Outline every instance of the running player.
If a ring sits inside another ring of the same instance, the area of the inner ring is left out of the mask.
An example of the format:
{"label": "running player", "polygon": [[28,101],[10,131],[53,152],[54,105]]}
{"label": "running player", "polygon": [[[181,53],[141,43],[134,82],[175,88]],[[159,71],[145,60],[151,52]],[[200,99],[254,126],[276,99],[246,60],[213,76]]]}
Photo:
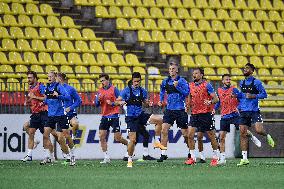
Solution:
{"label": "running player", "polygon": [[266,133],[263,127],[263,121],[260,113],[259,104],[259,99],[263,99],[267,98],[267,94],[263,86],[261,81],[252,76],[252,75],[255,70],[255,66],[251,63],[247,63],[244,68],[243,71],[245,78],[240,83],[241,92],[237,96],[240,101],[238,108],[240,112],[240,128],[241,142],[242,158],[238,166],[248,165],[249,161],[247,157],[248,139],[247,133],[248,127],[251,127],[251,125],[254,125],[256,132],[261,135],[266,136],[268,144],[272,147],[276,146],[275,145],[274,141],[270,135]]}
{"label": "running player", "polygon": [[[81,98],[78,94],[75,88],[71,86],[66,83],[67,79],[66,74],[62,73],[58,73],[56,79],[59,84],[63,86],[71,98],[67,100],[65,98],[64,101],[65,114],[66,114],[70,124],[72,130],[73,132],[73,127],[78,128],[79,123],[77,117],[77,113],[76,109],[80,106],[82,102]],[[69,148],[70,150],[71,160],[72,158],[75,164],[75,153],[74,155],[75,146],[72,138],[71,137],[69,132],[67,132],[65,136],[66,140],[67,138]],[[67,163],[69,160],[70,159],[67,159]]]}
{"label": "running player", "polygon": [[195,164],[196,160],[195,151],[195,146],[194,137],[196,129],[201,132],[206,132],[211,142],[213,150],[213,157],[210,164],[212,166],[217,166],[218,160],[218,155],[219,151],[215,133],[216,133],[215,128],[213,121],[213,117],[211,113],[213,109],[213,105],[218,102],[218,98],[216,94],[212,85],[203,79],[204,73],[203,69],[199,68],[193,69],[193,79],[194,81],[190,83],[190,94],[189,96],[191,112],[189,134],[189,144],[191,157],[185,163],[189,165]]}
{"label": "running player", "polygon": [[[217,164],[225,164],[226,162],[225,147],[225,140],[227,132],[230,132],[230,124],[234,124],[237,129],[239,128],[239,117],[240,119],[239,113],[237,107],[239,103],[238,99],[231,94],[238,94],[239,90],[235,87],[231,85],[231,79],[229,74],[225,74],[222,76],[222,80],[223,86],[219,88],[218,89],[217,93],[220,100],[218,103],[216,103],[214,108],[212,114],[215,114],[215,111],[219,109],[220,105],[221,106],[221,110],[220,131],[220,150],[221,154],[219,163]],[[259,147],[261,146],[261,142],[247,130],[247,135],[250,136],[251,140]]]}
{"label": "running player", "polygon": [[100,162],[101,164],[110,163],[110,158],[108,154],[107,147],[107,143],[106,139],[108,131],[109,131],[110,127],[112,127],[112,131],[114,134],[114,140],[123,144],[126,145],[128,144],[128,141],[122,137],[120,130],[119,115],[120,111],[120,107],[115,104],[116,99],[119,97],[119,90],[110,83],[110,78],[108,74],[101,74],[99,77],[100,83],[101,81],[102,86],[98,91],[95,101],[96,107],[101,106],[101,111],[102,117],[101,122],[99,128],[99,134],[101,146],[102,150],[104,154],[104,160]]}
{"label": "running player", "polygon": [[162,130],[161,141],[162,147],[159,147],[162,151],[160,158],[157,162],[162,162],[167,159],[167,155],[166,155],[168,139],[168,134],[170,127],[174,124],[175,120],[177,125],[181,130],[182,134],[185,139],[186,144],[188,140],[188,115],[185,109],[185,100],[189,93],[189,88],[188,84],[185,79],[178,75],[178,66],[176,62],[171,62],[169,68],[169,76],[162,81],[160,93],[160,100],[158,103],[159,106],[163,106],[164,98],[167,92],[167,106],[163,118]]}

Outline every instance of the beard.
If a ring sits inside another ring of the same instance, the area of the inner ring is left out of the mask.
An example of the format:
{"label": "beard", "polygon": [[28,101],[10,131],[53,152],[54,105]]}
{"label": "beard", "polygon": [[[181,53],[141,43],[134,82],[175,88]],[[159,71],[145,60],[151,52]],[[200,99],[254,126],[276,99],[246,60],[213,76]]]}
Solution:
{"label": "beard", "polygon": [[242,74],[245,76],[248,76],[252,74],[249,72],[247,72]]}

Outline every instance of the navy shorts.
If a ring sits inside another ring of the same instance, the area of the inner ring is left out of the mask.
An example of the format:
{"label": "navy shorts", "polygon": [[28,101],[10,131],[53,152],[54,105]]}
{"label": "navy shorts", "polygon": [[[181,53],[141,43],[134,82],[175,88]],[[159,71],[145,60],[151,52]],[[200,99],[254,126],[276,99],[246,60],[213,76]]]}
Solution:
{"label": "navy shorts", "polygon": [[125,117],[125,121],[127,124],[127,129],[131,132],[137,132],[139,129],[139,127],[145,127],[143,126],[147,124],[147,122],[152,114],[148,114],[148,113],[143,112],[138,116],[137,117],[131,116],[127,116]]}
{"label": "navy shorts", "polygon": [[110,118],[102,117],[99,128],[99,130],[105,130],[109,131],[110,127],[114,128],[113,129],[112,131],[113,133],[120,132],[120,125],[118,116],[117,118]]}
{"label": "navy shorts", "polygon": [[243,125],[245,125],[249,127],[257,122],[261,122],[261,123],[263,122],[262,117],[259,111],[242,111],[244,112],[240,112],[240,123],[238,124]]}
{"label": "navy shorts", "polygon": [[63,129],[69,129],[70,123],[66,115],[61,115],[63,116],[49,116],[46,124],[46,127],[51,127],[49,128],[55,129],[55,127],[57,132],[62,132]]}
{"label": "navy shorts", "polygon": [[43,111],[39,113],[35,113],[30,116],[30,128],[40,129],[38,130],[42,133],[44,133],[44,128],[48,119],[48,113],[47,111]]}
{"label": "navy shorts", "polygon": [[71,113],[73,114],[67,114],[67,117],[70,122],[71,120],[71,119],[75,117],[77,119],[78,119],[77,116],[77,114],[75,113]]}
{"label": "navy shorts", "polygon": [[199,114],[193,114],[190,116],[190,120],[189,125],[196,128],[197,130],[197,132],[203,132],[215,130],[215,125],[214,116],[211,115],[211,113],[203,113]]}
{"label": "navy shorts", "polygon": [[184,111],[186,110],[170,110],[166,109],[164,113],[163,119],[163,123],[167,123],[168,124],[173,125],[176,120],[177,127],[181,128],[182,129],[187,129],[188,127],[188,114]]}
{"label": "navy shorts", "polygon": [[238,131],[240,119],[240,116],[233,116],[235,117],[227,118],[221,118],[220,123],[220,131],[223,131],[230,132],[230,125],[233,124],[234,124]]}

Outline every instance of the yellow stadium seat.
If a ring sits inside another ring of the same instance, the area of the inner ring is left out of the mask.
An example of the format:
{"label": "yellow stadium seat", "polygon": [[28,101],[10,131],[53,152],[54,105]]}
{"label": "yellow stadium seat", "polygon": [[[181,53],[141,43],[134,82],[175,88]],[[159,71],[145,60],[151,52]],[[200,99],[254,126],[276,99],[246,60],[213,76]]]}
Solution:
{"label": "yellow stadium seat", "polygon": [[224,44],[214,44],[214,50],[215,54],[220,55],[226,55],[228,53]]}
{"label": "yellow stadium seat", "polygon": [[260,6],[262,9],[266,9],[269,10],[273,9],[271,2],[268,0],[261,0],[260,2]]}
{"label": "yellow stadium seat", "polygon": [[219,0],[209,0],[208,3],[210,8],[219,8],[217,9],[221,8],[222,5],[221,4]]}
{"label": "yellow stadium seat", "polygon": [[18,39],[17,42],[17,49],[20,51],[32,51],[31,47],[30,46],[28,41],[24,39]]}
{"label": "yellow stadium seat", "polygon": [[196,42],[206,42],[205,36],[204,36],[203,32],[198,31],[194,31],[193,34],[193,40]]}
{"label": "yellow stadium seat", "polygon": [[[164,8],[164,14],[165,16],[164,17],[168,19],[178,18],[174,9],[167,7],[168,8]],[[167,2],[163,0],[161,0],[164,2]]]}
{"label": "yellow stadium seat", "polygon": [[139,33],[139,30],[143,30],[144,28],[143,24],[141,20],[136,18],[131,18],[130,21],[131,28],[134,29],[138,30]]}
{"label": "yellow stadium seat", "polygon": [[214,32],[210,32],[212,31],[206,33],[206,38],[208,42],[214,42],[215,43],[220,41],[217,34]]}
{"label": "yellow stadium seat", "polygon": [[79,30],[75,28],[72,28],[68,29],[68,37],[72,40],[82,40],[83,38]]}
{"label": "yellow stadium seat", "polygon": [[251,29],[248,23],[248,22],[241,20],[243,21],[239,21],[238,24],[239,31],[247,32],[251,31]]}
{"label": "yellow stadium seat", "polygon": [[251,24],[251,30],[255,32],[264,32],[264,30],[262,24],[258,21],[252,21]]}
{"label": "yellow stadium seat", "polygon": [[203,15],[201,10],[197,8],[192,8],[190,12],[190,16],[191,15],[193,19],[203,19]]}
{"label": "yellow stadium seat", "polygon": [[263,10],[257,10],[256,13],[256,19],[259,20],[264,20],[264,21],[269,19],[265,11]]}
{"label": "yellow stadium seat", "polygon": [[185,22],[185,26],[186,30],[194,31],[198,30],[198,28],[196,22],[193,20],[189,20],[188,18]]}
{"label": "yellow stadium seat", "polygon": [[83,64],[79,54],[75,53],[68,53],[67,57],[68,59],[68,64],[70,65],[74,64],[75,65],[82,65]]}
{"label": "yellow stadium seat", "polygon": [[0,52],[0,64],[9,64],[9,61],[8,61],[6,56],[4,52]]}
{"label": "yellow stadium seat", "polygon": [[231,70],[232,80],[240,80],[244,78],[242,70],[239,68],[232,68]]}
{"label": "yellow stadium seat", "polygon": [[236,59],[236,63],[238,67],[243,68],[245,64],[249,63],[248,62],[248,59],[244,56],[237,56]]}
{"label": "yellow stadium seat", "polygon": [[57,15],[57,16],[60,14],[55,14],[53,11],[53,10],[51,6],[47,4],[41,4],[40,7],[40,13],[44,15]]}
{"label": "yellow stadium seat", "polygon": [[36,39],[32,40],[31,44],[33,51],[46,51],[45,45],[44,44],[42,40],[41,40]]}
{"label": "yellow stadium seat", "polygon": [[100,41],[91,41],[89,45],[90,45],[90,50],[93,52],[104,52],[104,50]]}
{"label": "yellow stadium seat", "polygon": [[39,59],[39,64],[43,64],[48,65],[54,64],[52,59],[49,53],[44,52],[40,52],[38,55]]}
{"label": "yellow stadium seat", "polygon": [[143,5],[146,7],[156,7],[156,5],[155,0],[143,0]]}
{"label": "yellow stadium seat", "polygon": [[36,15],[40,14],[39,10],[37,5],[33,3],[29,3],[27,4],[26,5],[26,14],[31,15]]}
{"label": "yellow stadium seat", "polygon": [[248,8],[253,9],[259,9],[260,8],[259,3],[255,0],[249,0],[248,3]]}
{"label": "yellow stadium seat", "polygon": [[247,32],[246,34],[247,42],[250,43],[254,43],[252,44],[259,43],[259,40],[257,35],[256,34],[256,33],[251,32]]}
{"label": "yellow stadium seat", "polygon": [[211,80],[219,80],[219,76],[216,76],[216,73],[214,69],[213,68],[209,68],[205,67],[204,70],[204,74],[206,78],[206,79]]}
{"label": "yellow stadium seat", "polygon": [[193,41],[191,36],[189,32],[185,31],[180,31],[179,34],[179,41],[184,42],[188,42]]}
{"label": "yellow stadium seat", "polygon": [[254,55],[255,53],[251,45],[249,44],[242,44],[241,47],[242,54],[247,55]]}
{"label": "yellow stadium seat", "polygon": [[85,41],[86,40],[101,40],[101,38],[97,38],[93,30],[88,28],[84,28],[82,31],[82,35]]}
{"label": "yellow stadium seat", "polygon": [[7,78],[12,77],[16,77],[19,75],[15,74],[15,73],[11,65],[0,65],[0,78]]}
{"label": "yellow stadium seat", "polygon": [[33,15],[32,20],[34,26],[37,27],[46,27],[47,25],[43,17],[39,15]]}
{"label": "yellow stadium seat", "polygon": [[216,19],[216,15],[214,11],[215,10],[209,9],[205,9],[204,12],[204,18],[207,19]]}
{"label": "yellow stadium seat", "polygon": [[37,59],[35,54],[31,52],[25,52],[24,55],[24,60],[25,64],[31,64],[29,65],[35,64],[39,64],[38,60]]}
{"label": "yellow stadium seat", "polygon": [[132,73],[129,67],[125,66],[121,66],[118,68],[118,72],[122,79],[131,79],[131,75]]}
{"label": "yellow stadium seat", "polygon": [[97,63],[100,65],[104,65],[109,66],[113,65],[111,61],[110,60],[108,55],[103,53],[98,53],[97,56]]}
{"label": "yellow stadium seat", "polygon": [[152,42],[151,36],[150,35],[148,31],[142,30],[138,30],[138,41],[148,42]]}
{"label": "yellow stadium seat", "polygon": [[111,6],[116,5],[114,1],[115,0],[102,0],[102,4],[105,6]]}
{"label": "yellow stadium seat", "polygon": [[260,56],[264,56],[267,55],[267,51],[265,46],[261,44],[257,44],[254,46],[254,50],[256,54]]}
{"label": "yellow stadium seat", "polygon": [[152,19],[144,19],[144,25],[145,29],[151,30],[155,30],[158,29],[156,22]]}
{"label": "yellow stadium seat", "polygon": [[138,6],[136,10],[137,12],[137,17],[140,18],[151,18],[151,17],[147,8],[139,6],[139,8]]}
{"label": "yellow stadium seat", "polygon": [[103,73],[102,70],[102,68],[98,66],[90,66],[90,76],[96,78],[98,78],[101,73]]}
{"label": "yellow stadium seat", "polygon": [[61,50],[57,42],[58,41],[52,40],[47,40],[46,43],[46,47],[47,51],[57,52],[61,52]]}
{"label": "yellow stadium seat", "polygon": [[278,56],[276,60],[278,66],[281,66],[279,67],[284,68],[284,57],[282,56]]}
{"label": "yellow stadium seat", "polygon": [[275,80],[282,80],[283,82],[284,78],[283,75],[284,77],[284,75],[282,70],[280,69],[272,69],[272,75]]}
{"label": "yellow stadium seat", "polygon": [[158,68],[153,66],[149,66],[147,70],[148,76],[149,74],[149,79],[153,80],[152,79],[158,80],[156,79],[163,79],[164,77],[160,75],[160,72]]}
{"label": "yellow stadium seat", "polygon": [[230,17],[236,20],[243,20],[243,19],[242,15],[240,11],[235,9],[231,9],[230,12]]}
{"label": "yellow stadium seat", "polygon": [[234,42],[235,41],[238,43],[246,43],[246,40],[243,34],[244,33],[238,32],[234,32],[233,35]]}
{"label": "yellow stadium seat", "polygon": [[277,66],[276,63],[273,57],[268,56],[264,56],[263,59],[264,66],[270,68],[279,68],[278,64]]}
{"label": "yellow stadium seat", "polygon": [[11,14],[12,13],[8,4],[4,2],[0,2],[0,14]]}
{"label": "yellow stadium seat", "polygon": [[98,65],[95,58],[93,54],[88,53],[84,53],[82,56],[84,66],[85,65]]}
{"label": "yellow stadium seat", "polygon": [[181,20],[177,19],[172,19],[171,21],[171,25],[173,30],[180,30],[180,31],[185,29],[183,24]]}
{"label": "yellow stadium seat", "polygon": [[21,56],[18,52],[9,52],[8,57],[9,55],[9,60],[10,64],[24,64],[24,63]]}
{"label": "yellow stadium seat", "polygon": [[104,73],[105,73],[109,74],[111,78],[120,78],[120,77],[117,73],[117,71],[115,67],[111,66],[105,66],[104,69]]}
{"label": "yellow stadium seat", "polygon": [[153,33],[151,34],[153,42],[165,42],[166,40],[163,34],[163,32],[155,30],[151,32]]}
{"label": "yellow stadium seat", "polygon": [[207,43],[201,43],[201,52],[204,54],[209,54],[207,55],[214,54],[214,51],[211,45]]}
{"label": "yellow stadium seat", "polygon": [[104,44],[104,50],[108,53],[123,53],[123,51],[117,49],[115,43],[111,41],[105,41]]}
{"label": "yellow stadium seat", "polygon": [[134,54],[128,53],[130,54],[126,54],[125,58],[126,62],[127,65],[132,66],[145,66],[145,64],[140,63],[136,55]]}
{"label": "yellow stadium seat", "polygon": [[3,39],[2,42],[2,50],[5,51],[17,51],[18,50],[15,45],[14,41],[10,39]]}
{"label": "yellow stadium seat", "polygon": [[26,77],[26,73],[28,72],[28,68],[24,65],[16,65],[15,68],[15,72],[18,76],[19,78],[22,77]]}
{"label": "yellow stadium seat", "polygon": [[170,30],[171,28],[169,21],[165,19],[158,19],[158,28],[161,30]]}
{"label": "yellow stadium seat", "polygon": [[156,6],[159,7],[169,7],[169,4],[167,0],[166,1],[162,0],[156,0]]}
{"label": "yellow stadium seat", "polygon": [[48,16],[47,17],[47,23],[48,27],[52,27],[57,28],[58,27],[62,27],[62,26],[58,17],[50,15]]}
{"label": "yellow stadium seat", "polygon": [[25,30],[25,37],[29,39],[38,39],[39,37],[37,30],[33,27],[26,27]]}
{"label": "yellow stadium seat", "polygon": [[279,13],[277,12],[279,11],[271,10],[269,12],[269,17],[271,21],[278,21],[282,20],[282,19]]}
{"label": "yellow stadium seat", "polygon": [[217,18],[221,20],[229,20],[230,18],[229,14],[228,14],[227,10],[222,9],[218,9],[217,12]]}
{"label": "yellow stadium seat", "polygon": [[87,67],[83,66],[79,65],[81,66],[75,66],[75,71],[77,79],[78,78],[89,78],[89,73],[87,69]]}
{"label": "yellow stadium seat", "polygon": [[282,54],[280,51],[279,47],[275,45],[268,45],[268,54],[272,56],[281,56]]}
{"label": "yellow stadium seat", "polygon": [[256,56],[250,56],[249,61],[250,59],[250,63],[255,64],[253,65],[257,68],[264,68],[264,65],[263,65],[261,60],[260,57]]}
{"label": "yellow stadium seat", "polygon": [[13,14],[26,14],[25,10],[22,4],[16,3],[12,3],[11,6],[11,10]]}
{"label": "yellow stadium seat", "polygon": [[199,20],[198,23],[198,29],[204,31],[210,31],[211,29],[211,27],[208,21],[206,20]]}
{"label": "yellow stadium seat", "polygon": [[39,77],[41,78],[45,77],[44,74],[45,76],[42,66],[38,65],[31,65],[30,70],[36,72]]}
{"label": "yellow stadium seat", "polygon": [[82,88],[80,81],[77,79],[68,79],[68,84],[73,87],[79,92],[84,92],[85,91],[84,88]]}
{"label": "yellow stadium seat", "polygon": [[211,66],[210,66],[208,62],[206,57],[202,55],[199,55],[195,56],[195,62],[198,67],[206,68],[207,67],[213,67]]}
{"label": "yellow stadium seat", "polygon": [[94,92],[96,91],[96,87],[94,81],[91,79],[83,79],[82,81],[82,85],[81,85],[83,90],[85,91],[83,92]]}
{"label": "yellow stadium seat", "polygon": [[106,7],[102,6],[96,6],[95,9],[96,17],[103,18],[109,18],[110,16]]}
{"label": "yellow stadium seat", "polygon": [[111,83],[121,91],[122,90],[125,88],[124,82],[122,80],[118,79],[114,79],[110,81],[112,82]]}
{"label": "yellow stadium seat", "polygon": [[109,9],[109,17],[114,18],[124,17],[124,15],[121,10],[120,7],[114,6],[110,6]]}
{"label": "yellow stadium seat", "polygon": [[[227,32],[220,32],[220,41],[223,43],[227,43],[229,40],[230,42],[233,41],[231,35]],[[207,39],[208,41],[208,38]]]}
{"label": "yellow stadium seat", "polygon": [[210,55],[209,58],[209,62],[210,66],[214,67],[218,67],[216,68],[220,67],[224,67],[224,66],[221,61],[220,57],[216,55]]}
{"label": "yellow stadium seat", "polygon": [[174,31],[166,31],[165,33],[165,37],[168,42],[179,42],[180,41],[176,32]]}
{"label": "yellow stadium seat", "polygon": [[134,9],[134,8],[126,6],[127,7],[123,7],[123,13],[124,17],[131,18],[135,18],[136,17],[136,13]]}
{"label": "yellow stadium seat", "polygon": [[264,68],[261,68],[257,70],[258,74],[260,80],[269,80],[271,77],[271,75],[268,69]]}
{"label": "yellow stadium seat", "polygon": [[280,0],[273,0],[273,8],[277,9],[282,8],[283,10],[284,3]]}
{"label": "yellow stadium seat", "polygon": [[27,26],[25,27],[29,26],[33,26],[32,22],[31,21],[29,16],[25,15],[19,15],[18,18],[18,24],[21,26]]}
{"label": "yellow stadium seat", "polygon": [[16,19],[13,15],[9,15],[5,14],[3,17],[3,19],[4,25],[9,26],[18,26],[19,25],[16,20]]}
{"label": "yellow stadium seat", "polygon": [[225,29],[221,21],[217,20],[213,20],[212,23],[212,30],[215,31],[224,31]]}
{"label": "yellow stadium seat", "polygon": [[190,54],[200,54],[201,53],[199,48],[197,44],[195,43],[187,43],[187,52]]}
{"label": "yellow stadium seat", "polygon": [[122,18],[117,18],[116,21],[116,28],[120,30],[120,29],[124,30],[128,30],[132,28],[130,27],[128,21],[126,19]]}
{"label": "yellow stadium seat", "polygon": [[67,65],[68,63],[64,54],[60,53],[54,53],[53,56],[53,61],[55,65]]}
{"label": "yellow stadium seat", "polygon": [[230,21],[232,20],[228,20],[226,21],[225,22],[225,30],[229,32],[230,31],[234,32],[237,31],[238,31],[238,29],[235,23],[236,22]]}
{"label": "yellow stadium seat", "polygon": [[229,72],[227,68],[217,68],[217,74],[220,75],[229,74]]}
{"label": "yellow stadium seat", "polygon": [[284,44],[284,39],[282,34],[278,33],[273,33],[273,42],[276,43]]}
{"label": "yellow stadium seat", "polygon": [[133,72],[139,72],[142,76],[142,78],[144,78],[146,74],[146,72],[144,68],[143,67],[135,66],[133,68]]}
{"label": "yellow stadium seat", "polygon": [[277,31],[276,27],[274,23],[269,21],[265,21],[267,22],[264,22],[264,30],[267,32],[277,32]]}
{"label": "yellow stadium seat", "polygon": [[90,52],[90,51],[86,42],[84,41],[75,41],[75,47],[76,51],[81,52]]}
{"label": "yellow stadium seat", "polygon": [[67,28],[80,28],[80,26],[76,26],[74,23],[73,19],[71,17],[67,16],[62,16],[61,19],[62,27]]}
{"label": "yellow stadium seat", "polygon": [[7,86],[6,91],[13,92],[19,91],[23,91],[20,84],[19,80],[14,78],[8,78],[7,81]]}
{"label": "yellow stadium seat", "polygon": [[240,55],[241,53],[239,46],[236,44],[228,44],[228,53],[231,55]]}
{"label": "yellow stadium seat", "polygon": [[223,56],[222,58],[222,62],[224,67],[228,67],[233,68],[238,66],[236,64],[235,61],[232,56]]}
{"label": "yellow stadium seat", "polygon": [[[131,1],[129,4],[128,1],[129,0],[116,0],[116,5],[119,6],[131,6],[129,5],[133,6],[135,5],[131,5]],[[140,2],[141,2],[141,1],[140,0]],[[142,4],[141,3],[141,5],[142,5]]]}
{"label": "yellow stadium seat", "polygon": [[177,8],[184,7],[181,1],[182,0],[169,0],[169,3],[170,7],[176,7]]}
{"label": "yellow stadium seat", "polygon": [[170,44],[169,43],[161,42],[163,43],[159,43],[159,47],[161,55],[162,54],[174,54],[173,50]]}
{"label": "yellow stadium seat", "polygon": [[62,72],[66,74],[68,78],[75,78],[75,75],[71,66],[66,65],[62,65],[61,67],[60,65],[60,72]]}
{"label": "yellow stadium seat", "polygon": [[196,7],[195,2],[191,0],[183,0],[183,6],[186,8],[191,8]]}
{"label": "yellow stadium seat", "polygon": [[49,28],[40,28],[39,30],[39,34],[41,39],[53,39],[54,38],[52,32]]}
{"label": "yellow stadium seat", "polygon": [[187,54],[187,50],[186,49],[182,43],[173,43],[173,48],[174,54]]}
{"label": "yellow stadium seat", "polygon": [[196,7],[201,8],[205,8],[209,7],[208,2],[207,4],[207,0],[199,0],[197,1],[196,2]]}
{"label": "yellow stadium seat", "polygon": [[247,9],[246,1],[244,0],[235,0],[235,7],[238,9]]}
{"label": "yellow stadium seat", "polygon": [[51,71],[57,72],[58,74],[58,68],[56,66],[52,65],[47,65],[45,71],[46,69],[46,73],[49,73]]}
{"label": "yellow stadium seat", "polygon": [[243,12],[243,16],[244,20],[256,20],[255,16],[254,15],[253,11],[249,10],[244,10]]}
{"label": "yellow stadium seat", "polygon": [[188,10],[185,8],[178,8],[177,11],[177,17],[180,19],[188,19],[192,17],[190,16]]}
{"label": "yellow stadium seat", "polygon": [[223,7],[227,8],[232,9],[235,7],[233,4],[231,0],[222,0],[222,3]]}
{"label": "yellow stadium seat", "polygon": [[0,38],[10,38],[10,34],[8,32],[6,27],[0,27]]}
{"label": "yellow stadium seat", "polygon": [[192,68],[197,67],[197,66],[193,60],[192,56],[188,55],[182,55],[181,60],[181,65],[184,67]]}
{"label": "yellow stadium seat", "polygon": [[126,66],[127,65],[124,59],[123,55],[119,54],[112,54],[111,57],[111,61],[113,65],[124,66]]}

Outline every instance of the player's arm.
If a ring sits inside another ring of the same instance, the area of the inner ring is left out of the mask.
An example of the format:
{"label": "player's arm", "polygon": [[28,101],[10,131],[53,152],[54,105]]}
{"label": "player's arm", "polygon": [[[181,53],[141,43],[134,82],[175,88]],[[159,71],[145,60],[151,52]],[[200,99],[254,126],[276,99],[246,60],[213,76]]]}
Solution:
{"label": "player's arm", "polygon": [[163,101],[164,103],[165,90],[166,92],[165,87],[166,83],[166,79],[164,79],[161,84],[160,87],[160,101],[158,103],[159,106],[162,106]]}
{"label": "player's arm", "polygon": [[112,106],[120,106],[120,104],[115,102],[117,101],[117,100],[120,94],[120,91],[115,87],[114,86],[114,91],[116,99],[116,100],[112,102],[113,101],[107,100],[106,99],[106,103]]}
{"label": "player's arm", "polygon": [[95,97],[94,103],[96,107],[99,107],[100,105],[99,95],[101,94],[97,93]]}
{"label": "player's arm", "polygon": [[184,80],[183,78],[179,80],[177,84],[176,89],[184,96],[188,96],[189,94],[189,86],[185,79]]}
{"label": "player's arm", "polygon": [[70,106],[70,110],[72,111],[80,106],[82,102],[81,98],[77,92],[73,87],[72,89],[71,92],[72,90],[71,94],[74,98],[74,103]]}
{"label": "player's arm", "polygon": [[204,102],[206,105],[215,104],[220,101],[219,100],[219,99],[215,92],[215,91],[213,87],[209,82],[206,87],[207,87],[207,90],[210,95],[212,98],[212,100],[204,100]]}
{"label": "player's arm", "polygon": [[[220,101],[218,101],[214,106],[214,109],[213,110],[215,115],[215,111],[219,109],[220,107]],[[217,92],[217,97],[219,96]],[[220,98],[218,98],[218,99],[219,99]]]}
{"label": "player's arm", "polygon": [[114,103],[114,106],[122,106],[126,104],[127,94],[127,88],[123,89],[125,90],[122,90],[120,94]]}
{"label": "player's arm", "polygon": [[150,101],[147,96],[147,92],[144,88],[142,92],[143,92],[143,105],[147,106],[145,107],[149,107],[153,106],[153,102]]}
{"label": "player's arm", "polygon": [[71,97],[67,91],[62,85],[58,85],[58,91],[60,92],[60,96],[55,90],[54,92],[54,96],[58,97],[58,99],[63,100],[71,100]]}

